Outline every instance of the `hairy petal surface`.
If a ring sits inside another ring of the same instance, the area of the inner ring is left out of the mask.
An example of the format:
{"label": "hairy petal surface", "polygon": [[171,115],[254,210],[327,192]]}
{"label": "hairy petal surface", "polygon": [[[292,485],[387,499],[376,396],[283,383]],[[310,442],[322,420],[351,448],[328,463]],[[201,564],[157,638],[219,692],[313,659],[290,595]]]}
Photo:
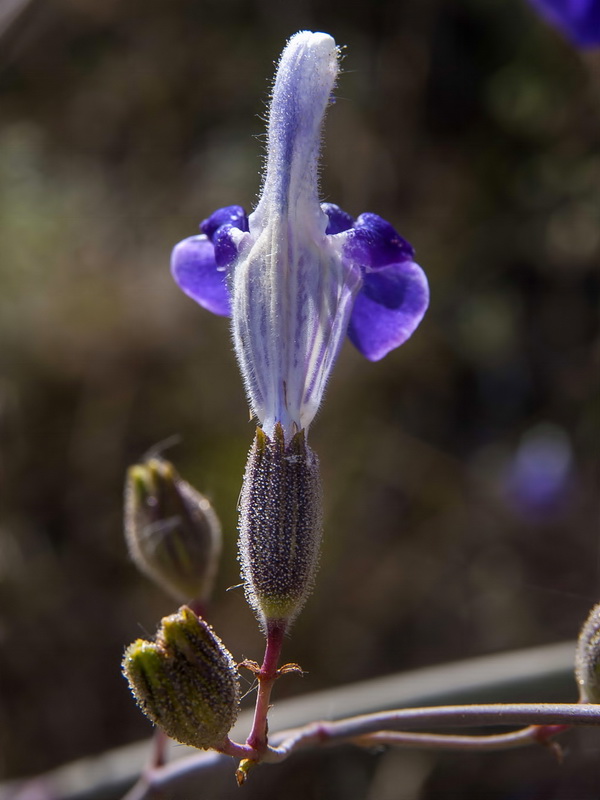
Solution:
{"label": "hairy petal surface", "polygon": [[317,165],[322,122],[338,73],[338,52],[334,40],[328,34],[303,32],[292,36],[282,55],[275,82],[269,120],[267,165],[262,194],[255,211],[249,216],[249,235],[239,242],[239,257],[234,267],[232,286],[233,302],[232,325],[234,343],[252,409],[262,423],[265,433],[271,437],[278,421],[288,442],[295,432],[308,427],[319,406],[327,380],[346,331],[353,301],[362,279],[358,267],[342,257],[340,244],[325,234],[330,219],[318,202]]}

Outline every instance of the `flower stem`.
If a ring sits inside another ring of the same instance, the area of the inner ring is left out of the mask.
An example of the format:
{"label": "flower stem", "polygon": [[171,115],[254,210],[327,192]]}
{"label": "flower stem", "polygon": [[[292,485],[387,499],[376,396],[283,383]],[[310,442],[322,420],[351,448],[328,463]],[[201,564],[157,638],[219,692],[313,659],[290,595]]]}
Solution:
{"label": "flower stem", "polygon": [[257,675],[258,689],[253,724],[250,734],[247,740],[247,745],[259,753],[264,753],[268,746],[268,722],[267,718],[270,705],[270,697],[273,686],[278,676],[278,665],[287,624],[283,621],[268,622],[267,629],[266,647],[262,665]]}
{"label": "flower stem", "polygon": [[156,728],[154,732],[149,762],[147,766],[148,771],[159,768],[165,765],[167,758],[168,736],[162,729]]}
{"label": "flower stem", "polygon": [[154,775],[167,765],[167,751],[169,738],[162,729],[156,728],[153,735],[150,748],[149,758],[138,780],[121,800],[141,800],[146,797],[152,785]]}

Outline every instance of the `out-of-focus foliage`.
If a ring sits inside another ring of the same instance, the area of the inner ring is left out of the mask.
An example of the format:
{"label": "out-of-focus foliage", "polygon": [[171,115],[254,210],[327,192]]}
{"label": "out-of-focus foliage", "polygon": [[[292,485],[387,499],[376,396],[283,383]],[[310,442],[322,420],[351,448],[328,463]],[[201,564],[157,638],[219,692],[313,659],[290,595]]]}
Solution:
{"label": "out-of-focus foliage", "polygon": [[[579,54],[518,0],[378,0],[366,3],[255,0],[33,0],[0,31],[0,770],[5,777],[28,774],[150,734],[118,671],[124,646],[175,609],[128,561],[122,534],[122,484],[125,468],[163,438],[179,433],[183,442],[168,452],[183,477],[209,495],[224,524],[225,550],[210,620],[236,658],[260,658],[262,639],[237,583],[235,507],[252,432],[225,321],[206,314],[178,291],[168,275],[169,250],[216,207],[237,202],[250,208],[258,191],[264,111],[272,65],[287,37],[298,29],[326,30],[348,48],[335,105],[327,118],[322,195],[354,214],[371,209],[393,222],[412,243],[430,278],[433,306],[412,342],[374,366],[345,346],[311,436],[325,475],[325,545],[315,592],[299,619],[283,654],[309,671],[303,682],[281,681],[279,696],[441,661],[574,637],[598,594],[598,328],[600,69],[597,53]],[[545,759],[525,753],[491,758],[394,755],[405,776],[420,776],[424,797],[482,797],[489,786],[532,787],[529,797],[569,798]],[[380,797],[367,783],[391,764],[365,754],[348,763],[340,752],[311,781],[320,797]],[[546,453],[559,441],[564,467],[555,503],[529,502],[548,473]],[[579,799],[598,795],[596,760],[581,761]],[[523,447],[539,436],[549,440],[523,472]]]}

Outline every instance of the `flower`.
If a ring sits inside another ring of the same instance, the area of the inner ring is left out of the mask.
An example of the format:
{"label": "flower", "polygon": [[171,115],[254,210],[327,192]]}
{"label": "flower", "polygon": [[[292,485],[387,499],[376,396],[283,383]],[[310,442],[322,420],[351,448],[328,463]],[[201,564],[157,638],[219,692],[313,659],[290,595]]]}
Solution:
{"label": "flower", "polygon": [[279,62],[270,105],[266,170],[259,202],[249,217],[240,205],[221,208],[200,224],[201,234],[183,240],[172,252],[172,274],[182,290],[205,308],[219,315],[231,315],[234,344],[250,405],[270,439],[279,423],[288,443],[296,432],[308,428],[318,409],[328,379],[346,333],[357,348],[370,360],[377,361],[407,340],[419,324],[429,303],[428,280],[414,260],[414,250],[386,220],[369,212],[355,219],[334,204],[318,202],[318,159],[322,122],[337,79],[339,52],[332,37],[324,33],[298,32],[288,41]]}
{"label": "flower", "polygon": [[541,423],[527,431],[523,436],[516,452],[506,466],[503,483],[506,497],[513,509],[519,514],[532,519],[554,519],[568,508],[573,496],[574,484],[573,457],[571,442],[566,432],[558,426],[550,423]]}
{"label": "flower", "polygon": [[575,44],[583,47],[587,47],[600,45],[600,0],[530,0],[530,2],[549,23],[560,30]]}

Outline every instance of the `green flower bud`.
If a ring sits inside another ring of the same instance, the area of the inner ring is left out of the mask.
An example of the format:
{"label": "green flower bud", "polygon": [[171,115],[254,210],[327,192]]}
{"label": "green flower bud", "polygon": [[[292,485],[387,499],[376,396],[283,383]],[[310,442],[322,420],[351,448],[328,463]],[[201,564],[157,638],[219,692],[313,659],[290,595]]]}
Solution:
{"label": "green flower bud", "polygon": [[184,605],[177,613],[164,618],[154,642],[139,639],[129,646],[125,652],[122,664],[123,673],[138,704],[145,715],[168,735],[183,744],[206,749],[221,745],[237,718],[240,694],[238,673],[232,656],[208,624]]}
{"label": "green flower bud", "polygon": [[259,428],[248,458],[240,499],[239,536],[239,553],[247,600],[258,616],[265,629],[273,622],[289,623],[300,611],[311,591],[317,566],[322,529],[322,497],[318,458],[306,443],[305,431],[299,431],[286,445],[282,426],[277,424],[272,440]]}
{"label": "green flower bud", "polygon": [[592,610],[583,626],[578,639],[575,662],[575,672],[580,694],[580,702],[587,703],[600,704],[600,604],[597,604]]}
{"label": "green flower bud", "polygon": [[127,472],[125,495],[125,532],[130,555],[140,570],[150,577],[178,601],[205,600],[210,594],[216,573],[221,546],[221,525],[209,501],[180,477],[171,463],[160,458],[151,458],[145,463],[133,466]]}

